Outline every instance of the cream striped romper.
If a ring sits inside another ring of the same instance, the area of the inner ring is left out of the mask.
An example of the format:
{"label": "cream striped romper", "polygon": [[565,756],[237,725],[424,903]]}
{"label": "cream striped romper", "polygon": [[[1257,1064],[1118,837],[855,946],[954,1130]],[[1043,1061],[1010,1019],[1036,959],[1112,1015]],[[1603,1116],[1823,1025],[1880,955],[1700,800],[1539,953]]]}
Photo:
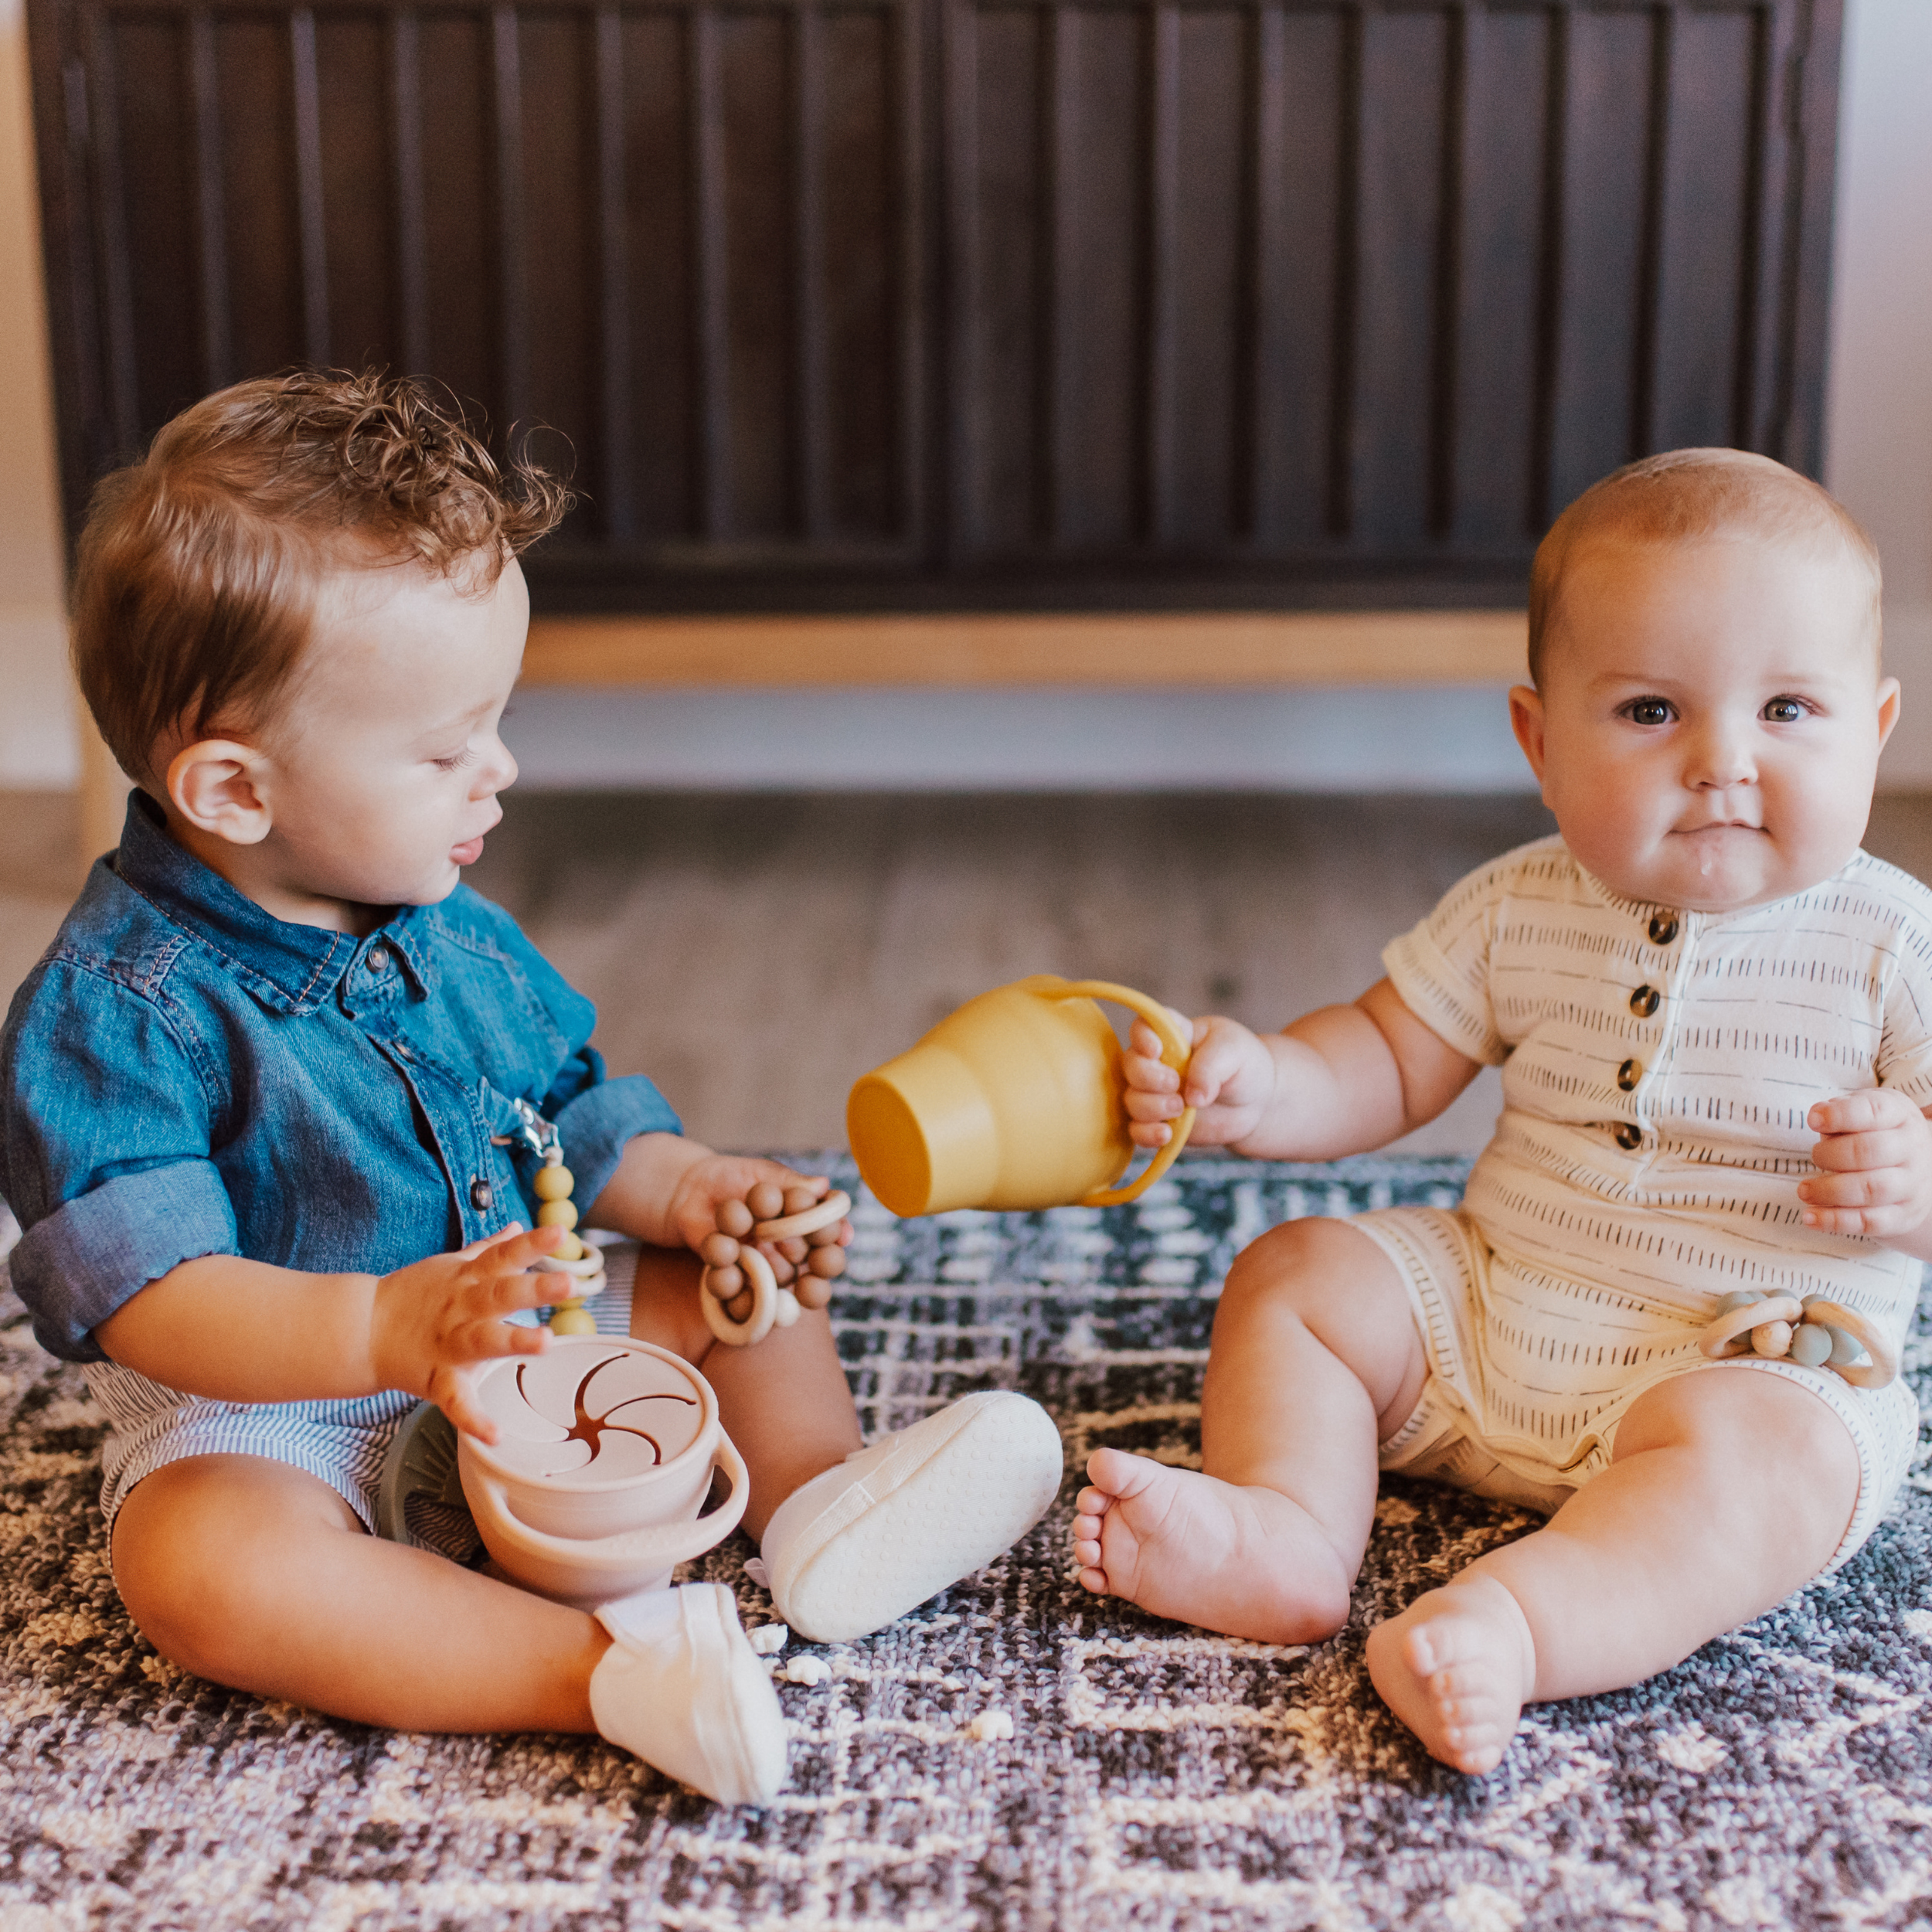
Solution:
{"label": "cream striped romper", "polygon": [[1861,1495],[1833,1567],[1869,1536],[1908,1469],[1917,1441],[1917,1405],[1904,1381],[1862,1392],[1828,1371],[1753,1358],[1708,1362],[1697,1344],[1723,1294],[1741,1287],[1839,1299],[1903,1338],[1917,1293],[1920,1264],[1869,1240],[1804,1227],[1795,1185],[1811,1168],[1808,1111],[1819,1100],[1879,1084],[1932,1104],[1932,893],[1909,876],[1860,852],[1834,877],[1798,895],[1732,913],[1705,914],[1624,900],[1590,876],[1553,837],[1519,849],[1472,874],[1383,954],[1389,979],[1408,1007],[1454,1049],[1502,1071],[1504,1111],[1458,1211],[1393,1208],[1354,1221],[1389,1255],[1406,1281],[1432,1372],[1415,1413],[1383,1446],[1382,1464],[1549,1511],[1609,1463],[1619,1422],[1641,1393],[1674,1374],[1730,1367],[1783,1375],[1810,1387],[1845,1421],[1861,1458]]}

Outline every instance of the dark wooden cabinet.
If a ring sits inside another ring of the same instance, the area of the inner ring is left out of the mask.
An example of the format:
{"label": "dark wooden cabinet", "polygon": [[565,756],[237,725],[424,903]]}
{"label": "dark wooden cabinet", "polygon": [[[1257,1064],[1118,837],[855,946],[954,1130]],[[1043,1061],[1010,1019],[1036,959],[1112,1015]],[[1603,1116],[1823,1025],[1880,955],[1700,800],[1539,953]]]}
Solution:
{"label": "dark wooden cabinet", "polygon": [[1818,467],[1839,0],[516,0],[509,5],[29,0],[67,509],[179,406],[226,380],[299,362],[384,364],[432,374],[573,471],[583,500],[532,572],[550,611],[1345,607],[1511,602],[1546,519],[1590,479],[1638,453],[1689,442],[1735,443]]}

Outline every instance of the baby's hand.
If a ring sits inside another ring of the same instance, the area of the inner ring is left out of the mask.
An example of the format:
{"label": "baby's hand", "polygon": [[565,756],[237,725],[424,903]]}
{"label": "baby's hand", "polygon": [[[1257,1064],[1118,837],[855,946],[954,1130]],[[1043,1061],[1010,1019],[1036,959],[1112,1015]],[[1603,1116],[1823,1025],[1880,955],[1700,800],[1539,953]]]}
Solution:
{"label": "baby's hand", "polygon": [[1825,1232],[1890,1241],[1913,1233],[1932,1216],[1932,1123],[1908,1098],[1893,1090],[1879,1087],[1814,1106],[1807,1124],[1823,1136],[1813,1148],[1813,1162],[1824,1172],[1800,1182],[1798,1192],[1805,1206],[1804,1223]]}
{"label": "baby's hand", "polygon": [[1162,1061],[1159,1038],[1144,1021],[1134,1022],[1123,1063],[1131,1139],[1139,1146],[1155,1149],[1167,1144],[1173,1131],[1167,1124],[1191,1105],[1199,1110],[1190,1141],[1202,1146],[1238,1143],[1258,1126],[1274,1093],[1275,1062],[1260,1039],[1238,1022],[1219,1015],[1189,1022],[1175,1015],[1184,1036],[1191,1032],[1192,1049],[1184,1078]]}
{"label": "baby's hand", "polygon": [[515,1225],[460,1251],[434,1256],[383,1277],[378,1281],[371,1319],[370,1354],[379,1387],[404,1389],[435,1403],[457,1428],[486,1443],[495,1443],[498,1431],[475,1402],[472,1367],[491,1358],[542,1353],[549,1338],[543,1328],[511,1325],[503,1318],[518,1309],[543,1306],[556,1300],[556,1276],[527,1272],[539,1257],[553,1253],[562,1240],[562,1230],[544,1227],[529,1233]]}
{"label": "baby's hand", "polygon": [[[804,1176],[777,1162],[711,1154],[684,1171],[672,1198],[672,1219],[682,1238],[699,1253],[710,1270],[709,1290],[730,1304],[746,1285],[738,1268],[741,1248],[756,1224],[802,1213],[826,1199],[832,1185],[825,1176]],[[804,1308],[821,1308],[830,1301],[831,1281],[843,1272],[853,1231],[850,1220],[842,1219],[811,1233],[757,1243],[780,1287],[790,1287]]]}

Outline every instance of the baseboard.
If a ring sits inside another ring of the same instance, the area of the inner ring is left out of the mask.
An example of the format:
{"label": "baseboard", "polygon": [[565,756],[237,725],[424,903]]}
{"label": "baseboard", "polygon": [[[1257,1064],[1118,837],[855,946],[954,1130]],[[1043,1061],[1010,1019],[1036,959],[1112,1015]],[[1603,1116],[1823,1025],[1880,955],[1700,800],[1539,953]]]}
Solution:
{"label": "baseboard", "polygon": [[1495,684],[1524,678],[1527,620],[1520,611],[1473,611],[834,616],[727,617],[542,617],[532,621],[524,675],[531,685],[680,687],[896,686],[1274,687],[1299,685]]}

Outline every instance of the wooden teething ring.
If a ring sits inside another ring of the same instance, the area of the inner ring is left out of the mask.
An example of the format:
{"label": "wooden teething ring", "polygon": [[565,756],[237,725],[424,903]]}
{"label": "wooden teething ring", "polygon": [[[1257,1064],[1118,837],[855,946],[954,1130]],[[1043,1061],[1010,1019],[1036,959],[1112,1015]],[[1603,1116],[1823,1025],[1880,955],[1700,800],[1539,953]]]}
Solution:
{"label": "wooden teething ring", "polygon": [[[1788,1295],[1777,1295],[1732,1309],[1713,1319],[1699,1339],[1700,1352],[1712,1359],[1736,1359],[1753,1352],[1750,1336],[1753,1330],[1775,1323],[1811,1324],[1841,1331],[1862,1347],[1870,1359],[1865,1363],[1829,1363],[1831,1369],[1852,1386],[1869,1389],[1885,1386],[1895,1379],[1899,1371],[1899,1356],[1872,1324],[1853,1309],[1821,1297],[1802,1304]],[[1780,1349],[1765,1359],[1777,1359],[1786,1352]]]}
{"label": "wooden teething ring", "polygon": [[[755,1223],[741,1243],[736,1265],[743,1269],[754,1298],[751,1313],[743,1323],[733,1319],[723,1301],[710,1291],[708,1278],[701,1281],[701,1304],[708,1327],[718,1341],[731,1346],[748,1346],[763,1340],[774,1326],[788,1326],[799,1318],[801,1305],[790,1289],[780,1287],[767,1260],[754,1243],[807,1236],[842,1219],[851,1209],[851,1199],[845,1192],[835,1190],[812,1207],[792,1214]],[[706,1278],[712,1273],[708,1265],[702,1273]]]}
{"label": "wooden teething ring", "polygon": [[1713,1320],[1701,1337],[1700,1350],[1706,1357],[1716,1359],[1750,1352],[1749,1334],[1755,1328],[1778,1321],[1794,1324],[1802,1319],[1804,1311],[1799,1301],[1788,1296],[1777,1296],[1733,1309]]}
{"label": "wooden teething ring", "polygon": [[1871,1360],[1865,1365],[1834,1365],[1837,1373],[1854,1386],[1875,1389],[1888,1385],[1899,1374],[1899,1356],[1866,1318],[1843,1304],[1825,1299],[1813,1299],[1805,1310],[1805,1319],[1842,1330],[1863,1347]]}

